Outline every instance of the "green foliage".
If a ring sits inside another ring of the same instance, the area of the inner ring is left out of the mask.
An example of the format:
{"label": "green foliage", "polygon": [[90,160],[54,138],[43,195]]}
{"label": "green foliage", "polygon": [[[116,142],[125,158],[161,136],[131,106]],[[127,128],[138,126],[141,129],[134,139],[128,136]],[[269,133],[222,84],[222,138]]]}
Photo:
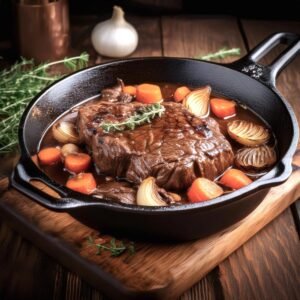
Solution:
{"label": "green foliage", "polygon": [[36,96],[39,92],[55,81],[62,77],[61,75],[50,75],[49,72],[50,67],[60,64],[64,64],[69,69],[73,71],[77,70],[87,65],[89,55],[83,52],[80,56],[67,58],[62,60],[35,66],[34,61],[21,58],[21,61],[14,64],[10,69],[1,71],[0,74],[0,154],[4,154],[16,150],[18,143],[18,127],[21,116],[25,108],[32,98]]}
{"label": "green foliage", "polygon": [[135,247],[133,242],[126,244],[122,241],[117,242],[115,238],[111,238],[111,239],[108,243],[102,244],[96,244],[94,240],[90,235],[87,239],[88,239],[89,244],[95,246],[97,250],[96,254],[99,255],[104,251],[107,251],[111,253],[111,256],[115,257],[119,256],[125,252],[127,250],[131,255],[135,253]]}
{"label": "green foliage", "polygon": [[205,55],[200,55],[194,58],[199,59],[206,60],[208,61],[216,59],[222,59],[228,57],[235,56],[239,56],[240,54],[240,48],[233,48],[231,49],[223,48],[214,53],[210,53]]}

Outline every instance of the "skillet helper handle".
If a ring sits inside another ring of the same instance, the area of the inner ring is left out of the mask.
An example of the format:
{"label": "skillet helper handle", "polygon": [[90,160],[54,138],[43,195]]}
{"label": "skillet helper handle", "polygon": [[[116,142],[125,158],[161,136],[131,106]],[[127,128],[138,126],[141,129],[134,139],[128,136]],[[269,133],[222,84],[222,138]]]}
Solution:
{"label": "skillet helper handle", "polygon": [[[25,168],[26,163],[21,159],[15,168],[10,178],[10,182],[11,186],[22,192],[22,193],[31,198],[41,205],[54,210],[59,211],[66,211],[66,210],[82,206],[86,206],[86,202],[80,200],[74,199],[70,194],[59,191],[48,182],[44,181],[43,178],[30,175],[29,173],[25,171],[26,167]],[[40,189],[30,182],[35,180],[38,181],[53,189],[57,193],[58,197],[52,196]]]}
{"label": "skillet helper handle", "polygon": [[[284,68],[287,65],[300,53],[300,35],[293,33],[284,32],[273,34],[264,40],[248,53],[245,57],[233,64],[234,68],[245,73],[251,77],[256,79],[272,87],[276,87],[276,79],[279,74]],[[258,64],[258,61],[271,51],[275,46],[281,44],[285,44],[289,46],[269,65],[264,65]]]}

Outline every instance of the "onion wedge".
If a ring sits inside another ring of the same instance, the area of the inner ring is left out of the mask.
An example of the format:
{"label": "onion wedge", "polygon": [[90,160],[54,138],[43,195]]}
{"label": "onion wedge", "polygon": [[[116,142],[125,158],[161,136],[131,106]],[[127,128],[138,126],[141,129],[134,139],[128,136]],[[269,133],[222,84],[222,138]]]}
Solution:
{"label": "onion wedge", "polygon": [[195,90],[187,94],[183,101],[183,105],[194,115],[201,118],[204,118],[208,116],[210,111],[210,107],[209,103],[211,91],[211,87],[209,86],[205,86],[205,87]]}
{"label": "onion wedge", "polygon": [[227,129],[228,133],[232,139],[243,145],[247,146],[252,147],[258,146],[264,144],[269,140],[270,136],[268,129],[260,125],[256,124],[255,123],[243,120],[236,120],[229,122],[227,125]]}
{"label": "onion wedge", "polygon": [[236,155],[235,160],[235,164],[239,167],[246,170],[262,170],[270,167],[276,163],[277,157],[276,152],[273,147],[268,146],[266,145],[262,145],[262,146],[250,148],[244,148],[239,150]]}

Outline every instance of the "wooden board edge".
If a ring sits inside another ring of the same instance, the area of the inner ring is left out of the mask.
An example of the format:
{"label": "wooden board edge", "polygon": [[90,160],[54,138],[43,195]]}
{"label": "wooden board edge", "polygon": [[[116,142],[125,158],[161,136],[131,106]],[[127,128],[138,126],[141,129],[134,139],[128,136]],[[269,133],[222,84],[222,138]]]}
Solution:
{"label": "wooden board edge", "polygon": [[[167,286],[143,292],[136,292],[125,287],[119,280],[115,279],[112,275],[93,263],[82,257],[70,246],[65,242],[60,239],[47,235],[41,230],[29,222],[24,218],[5,205],[0,200],[0,216],[8,222],[9,226],[18,232],[23,237],[28,240],[41,250],[54,259],[59,263],[75,273],[81,278],[86,281],[102,293],[113,299],[161,299],[166,292]],[[52,254],[56,252],[56,256]]]}

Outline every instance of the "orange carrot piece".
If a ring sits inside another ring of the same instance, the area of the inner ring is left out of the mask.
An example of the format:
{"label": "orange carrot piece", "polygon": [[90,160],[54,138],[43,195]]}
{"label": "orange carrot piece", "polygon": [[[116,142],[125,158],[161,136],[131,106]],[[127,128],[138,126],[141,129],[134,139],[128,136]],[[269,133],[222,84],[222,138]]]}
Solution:
{"label": "orange carrot piece", "polygon": [[209,200],[218,197],[223,194],[223,189],[218,185],[214,182],[208,179],[204,178],[198,178],[192,183],[191,187],[188,190],[187,195],[190,202],[199,202]]}
{"label": "orange carrot piece", "polygon": [[94,177],[92,173],[80,173],[74,177],[69,179],[66,184],[66,187],[75,191],[85,194],[91,194],[95,189],[97,185]]}
{"label": "orange carrot piece", "polygon": [[176,102],[180,102],[183,101],[183,100],[187,94],[188,94],[192,91],[188,88],[189,87],[183,86],[177,88],[174,94],[174,99]]}
{"label": "orange carrot piece", "polygon": [[163,99],[162,100],[162,95],[160,87],[158,85],[150,84],[144,83],[146,84],[141,84],[137,86],[136,93],[136,97],[137,101],[144,103],[150,104],[151,103],[160,103]]}
{"label": "orange carrot piece", "polygon": [[229,169],[224,173],[220,180],[221,183],[226,186],[236,190],[246,186],[253,182],[252,181],[246,174],[244,174],[241,170],[235,169]]}
{"label": "orange carrot piece", "polygon": [[213,112],[217,117],[222,118],[227,118],[236,114],[236,104],[234,101],[222,99],[220,98],[212,98],[210,102],[211,108]]}
{"label": "orange carrot piece", "polygon": [[133,96],[136,96],[136,87],[128,85],[129,86],[124,86],[123,88],[123,92],[129,94]]}
{"label": "orange carrot piece", "polygon": [[91,158],[88,154],[84,153],[73,153],[68,155],[67,155],[65,159],[65,168],[70,171],[76,173],[80,173],[86,171],[89,167],[91,162]]}
{"label": "orange carrot piece", "polygon": [[38,154],[39,162],[43,165],[52,165],[57,163],[61,161],[61,151],[59,148],[53,147],[49,147],[41,150]]}

